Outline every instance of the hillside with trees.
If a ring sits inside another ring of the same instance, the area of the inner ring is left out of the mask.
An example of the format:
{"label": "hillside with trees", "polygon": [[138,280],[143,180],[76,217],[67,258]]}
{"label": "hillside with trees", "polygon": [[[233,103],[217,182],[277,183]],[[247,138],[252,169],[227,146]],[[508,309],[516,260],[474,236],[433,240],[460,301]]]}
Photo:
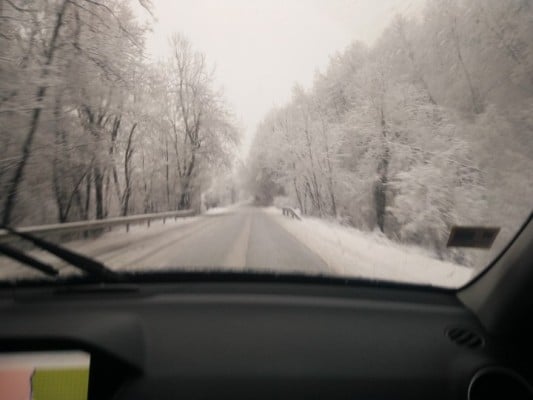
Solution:
{"label": "hillside with trees", "polygon": [[378,231],[395,241],[419,245],[431,250],[435,257],[468,265],[486,261],[495,254],[467,252],[447,249],[446,244],[451,227],[455,224],[501,226],[500,243],[508,241],[533,208],[533,2],[524,0],[428,0],[421,14],[408,17],[397,15],[372,47],[356,42],[332,58],[326,71],[317,74],[314,84],[309,90],[295,85],[290,103],[270,111],[258,129],[251,150],[246,176],[248,189],[258,204],[269,205],[278,197],[307,215],[334,219],[364,231]]}
{"label": "hillside with trees", "polygon": [[[114,216],[200,207],[200,193],[207,188],[220,172],[230,169],[240,135],[222,95],[214,86],[212,69],[207,63],[203,54],[196,51],[185,37],[175,34],[171,39],[171,55],[158,63],[147,58],[145,44],[150,27],[151,4],[144,0],[137,3],[121,0],[0,0],[0,211],[3,224],[24,225],[97,219]],[[143,23],[131,8],[138,5],[146,15]]]}

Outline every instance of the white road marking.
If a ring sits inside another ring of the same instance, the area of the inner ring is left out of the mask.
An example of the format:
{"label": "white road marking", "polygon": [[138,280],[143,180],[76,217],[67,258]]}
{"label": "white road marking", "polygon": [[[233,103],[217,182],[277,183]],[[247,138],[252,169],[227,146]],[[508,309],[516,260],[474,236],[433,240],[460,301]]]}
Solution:
{"label": "white road marking", "polygon": [[229,250],[221,264],[222,267],[246,268],[246,258],[251,229],[251,225],[252,219],[249,214],[245,216],[245,221],[242,225],[242,228],[235,240],[233,247]]}

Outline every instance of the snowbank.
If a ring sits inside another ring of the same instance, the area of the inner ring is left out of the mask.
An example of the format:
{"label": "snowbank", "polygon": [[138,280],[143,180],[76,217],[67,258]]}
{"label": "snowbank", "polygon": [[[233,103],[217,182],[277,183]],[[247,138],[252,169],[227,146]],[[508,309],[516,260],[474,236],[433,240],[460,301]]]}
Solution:
{"label": "snowbank", "polygon": [[215,207],[207,210],[204,214],[209,215],[216,215],[225,214],[231,211],[230,207]]}
{"label": "snowbank", "polygon": [[[137,265],[135,261],[163,242],[173,240],[175,233],[176,227],[185,227],[198,221],[200,217],[194,216],[175,219],[169,218],[164,222],[160,220],[151,221],[149,228],[146,223],[131,225],[127,234],[125,226],[118,226],[96,238],[75,240],[60,244],[65,247],[81,254],[97,259],[112,269],[123,269],[129,265]],[[8,258],[2,257],[0,261],[0,280],[46,278],[42,273],[20,264]],[[38,249],[33,249],[29,254],[57,268],[61,276],[80,274],[78,270],[48,253]]]}
{"label": "snowbank", "polygon": [[204,212],[204,214],[209,215],[216,215],[229,213],[234,211],[242,207],[245,207],[250,205],[250,200],[246,200],[244,201],[237,202],[226,206],[215,207],[211,208]]}
{"label": "snowbank", "polygon": [[358,277],[391,281],[413,283],[455,288],[461,286],[471,279],[474,270],[456,264],[435,259],[424,249],[414,246],[408,246],[393,242],[380,234],[376,233],[363,232],[353,228],[342,226],[335,222],[306,217],[301,221],[283,217],[280,210],[270,207],[264,211],[273,216],[281,226],[307,246],[318,255],[334,270],[341,276]]}

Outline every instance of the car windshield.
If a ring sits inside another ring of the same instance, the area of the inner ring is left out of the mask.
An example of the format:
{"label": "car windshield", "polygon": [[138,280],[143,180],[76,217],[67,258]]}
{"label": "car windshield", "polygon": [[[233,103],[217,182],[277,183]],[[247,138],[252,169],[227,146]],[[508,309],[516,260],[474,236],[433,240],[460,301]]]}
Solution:
{"label": "car windshield", "polygon": [[155,272],[267,274],[278,276],[345,278],[458,288],[475,278],[503,250],[531,214],[533,203],[533,7],[527,0],[203,0],[0,0],[0,282],[40,281],[125,271],[141,276]]}

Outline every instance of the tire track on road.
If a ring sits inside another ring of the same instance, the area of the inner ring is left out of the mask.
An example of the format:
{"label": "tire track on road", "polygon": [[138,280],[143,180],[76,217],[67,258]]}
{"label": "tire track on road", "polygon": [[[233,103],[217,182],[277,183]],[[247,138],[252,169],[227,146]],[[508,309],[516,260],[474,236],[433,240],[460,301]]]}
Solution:
{"label": "tire track on road", "polygon": [[[301,240],[295,235],[286,228],[272,215],[264,211],[260,211],[264,216],[270,220],[284,232],[297,242],[300,245],[307,250],[323,263],[327,268],[327,269],[321,272],[332,274],[330,273],[339,274],[332,265],[314,249],[306,243]],[[296,223],[300,221],[292,220]]]}
{"label": "tire track on road", "polygon": [[[176,230],[170,230],[163,232],[159,235],[152,236],[146,240],[140,242],[130,243],[126,246],[116,250],[109,254],[99,257],[106,265],[115,270],[129,270],[146,269],[147,260],[161,252],[162,250],[179,242],[218,222],[221,217],[217,216],[213,216],[203,220],[183,226],[176,227]],[[133,246],[135,247],[129,256],[123,253]],[[164,240],[164,236],[171,236],[171,238]],[[141,248],[145,248],[144,252]]]}

